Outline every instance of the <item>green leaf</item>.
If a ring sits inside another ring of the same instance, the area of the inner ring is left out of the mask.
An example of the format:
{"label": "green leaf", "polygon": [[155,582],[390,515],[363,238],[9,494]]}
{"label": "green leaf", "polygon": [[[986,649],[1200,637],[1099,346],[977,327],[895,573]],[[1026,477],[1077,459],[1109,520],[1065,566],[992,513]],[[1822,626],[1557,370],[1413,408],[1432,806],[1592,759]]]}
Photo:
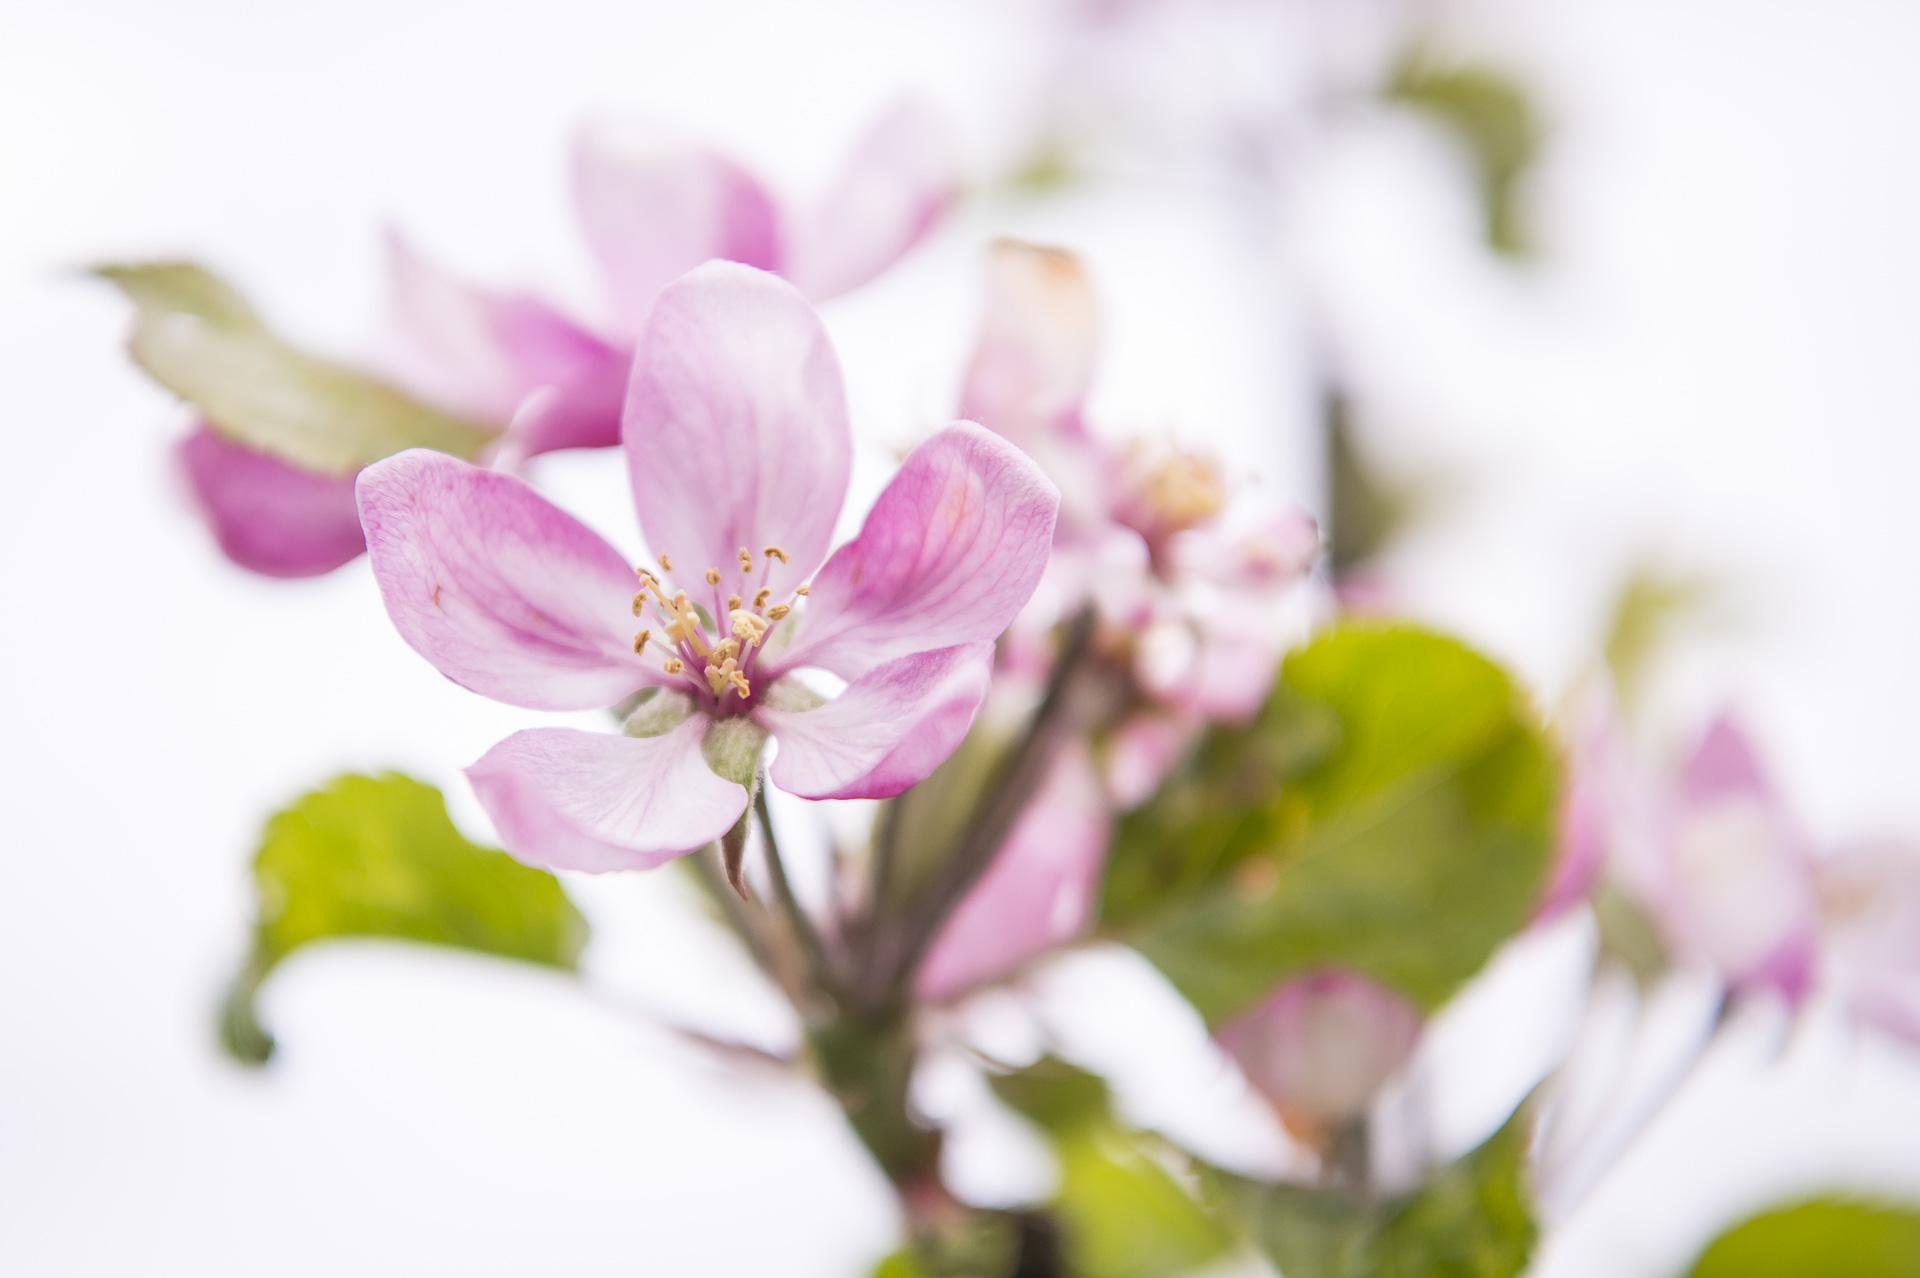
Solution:
{"label": "green leaf", "polygon": [[1248,728],[1216,727],[1156,797],[1121,824],[1103,900],[1103,926],[1151,959],[1213,1024],[1228,1019],[1290,975],[1330,963],[1349,966],[1403,991],[1430,1010],[1446,1000],[1529,917],[1551,858],[1556,765],[1536,716],[1509,676],[1459,642],[1414,627],[1347,623],[1290,656],[1258,721]]}
{"label": "green leaf", "polygon": [[1912,1206],[1824,1197],[1762,1213],[1717,1238],[1690,1269],[1690,1278],[1907,1278],[1920,1273],[1920,1211]]}
{"label": "green leaf", "polygon": [[441,412],[389,385],[341,365],[300,352],[274,335],[236,291],[204,268],[183,262],[101,266],[95,273],[119,286],[139,309],[129,344],[134,359],[161,384],[194,405],[216,431],[232,440],[310,470],[343,475],[408,447],[426,447],[470,459],[499,433],[496,428]]}
{"label": "green leaf", "polygon": [[1525,1106],[1496,1133],[1468,1155],[1433,1172],[1421,1187],[1398,1199],[1380,1203],[1346,1191],[1291,1185],[1260,1185],[1216,1174],[1223,1202],[1238,1210],[1257,1243],[1288,1278],[1510,1278],[1525,1268],[1538,1235],[1525,1185],[1526,1153],[1531,1127]]}
{"label": "green leaf", "polygon": [[586,924],[552,875],[470,842],[451,824],[440,791],[396,772],[377,776],[343,775],[270,818],[253,862],[258,908],[253,948],[221,1012],[221,1038],[228,1050],[240,1060],[260,1064],[270,1055],[273,1043],[256,1019],[254,999],[260,985],[281,960],[304,945],[339,937],[386,937],[450,946],[572,970],[586,939]]}
{"label": "green leaf", "polygon": [[1327,534],[1329,566],[1336,582],[1346,578],[1354,569],[1379,555],[1432,501],[1431,487],[1389,478],[1368,460],[1355,438],[1352,401],[1336,387],[1328,391],[1323,408],[1328,488]]}
{"label": "green leaf", "polygon": [[1060,1225],[1068,1272],[1076,1278],[1166,1278],[1188,1272],[1222,1255],[1232,1242],[1227,1232],[1154,1156],[1153,1139],[1124,1128],[1112,1115],[1104,1082],[1055,1058],[1045,1058],[1033,1066],[990,1080],[1001,1099],[1039,1125],[1048,1135],[1060,1167],[1060,1182],[1051,1208]]}
{"label": "green leaf", "polygon": [[1642,566],[1628,575],[1615,601],[1602,651],[1621,704],[1632,708],[1649,674],[1665,651],[1692,624],[1711,618],[1719,595],[1712,581],[1704,577],[1677,575]]}
{"label": "green leaf", "polygon": [[1540,148],[1540,130],[1532,104],[1523,88],[1505,73],[1485,66],[1445,62],[1417,54],[1405,61],[1387,88],[1387,97],[1423,112],[1456,134],[1474,160],[1479,182],[1487,244],[1506,256],[1523,256],[1529,249],[1517,199],[1520,182],[1536,159]]}

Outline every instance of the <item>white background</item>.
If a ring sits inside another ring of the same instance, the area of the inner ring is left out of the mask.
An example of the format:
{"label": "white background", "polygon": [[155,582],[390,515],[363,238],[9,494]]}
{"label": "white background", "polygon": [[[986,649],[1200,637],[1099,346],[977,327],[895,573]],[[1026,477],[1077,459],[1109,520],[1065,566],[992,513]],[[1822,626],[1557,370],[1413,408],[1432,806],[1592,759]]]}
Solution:
{"label": "white background", "polygon": [[[910,89],[948,113],[979,172],[1006,163],[1048,61],[1041,22],[1005,3],[454,4],[32,3],[0,2],[0,411],[5,412],[0,651],[0,1271],[8,1273],[858,1273],[893,1237],[887,1193],[828,1103],[798,1083],[722,1068],[636,1014],[643,1004],[771,1042],[787,1031],[780,1012],[661,879],[573,882],[598,928],[587,962],[600,994],[514,966],[385,946],[343,946],[291,962],[265,999],[284,1051],[265,1074],[231,1067],[213,1049],[210,1011],[244,941],[246,856],[263,815],[338,769],[399,766],[439,784],[476,838],[487,832],[456,770],[528,717],[448,686],[392,636],[361,563],[316,582],[268,583],[222,563],[167,478],[168,448],[183,415],[123,360],[124,304],[72,270],[100,258],[189,253],[225,270],[287,331],[326,350],[368,352],[379,326],[379,228],[390,221],[477,278],[548,285],[585,308],[593,297],[564,196],[566,138],[589,111],[641,111],[721,141],[787,191],[815,190],[873,112]],[[1442,144],[1404,120],[1368,124],[1297,187],[1283,254],[1325,308],[1369,398],[1374,443],[1411,470],[1447,475],[1453,497],[1396,568],[1412,605],[1512,661],[1548,702],[1589,657],[1610,588],[1628,562],[1650,555],[1727,583],[1734,622],[1691,652],[1669,688],[1676,724],[1724,702],[1738,707],[1820,839],[1920,827],[1916,464],[1920,457],[1920,83],[1910,72],[1920,19],[1893,1],[1573,0],[1464,9],[1464,27],[1536,80],[1556,132],[1532,193],[1547,260],[1516,274],[1474,244],[1468,194]],[[1046,208],[979,202],[881,285],[830,307],[860,432],[896,445],[946,413],[973,322],[980,246],[1007,229],[1071,244],[1091,257],[1112,323],[1096,408],[1113,421],[1205,442],[1272,493],[1316,502],[1299,331],[1306,295],[1274,294],[1273,235],[1207,189],[1132,182]],[[1724,1220],[1777,1194],[1838,1183],[1920,1191],[1920,1076],[1895,1053],[1816,1026],[1775,1052],[1756,1024],[1590,1200],[1543,1255],[1543,1276],[1668,1274]],[[616,466],[560,457],[539,476],[617,539],[632,539]]]}

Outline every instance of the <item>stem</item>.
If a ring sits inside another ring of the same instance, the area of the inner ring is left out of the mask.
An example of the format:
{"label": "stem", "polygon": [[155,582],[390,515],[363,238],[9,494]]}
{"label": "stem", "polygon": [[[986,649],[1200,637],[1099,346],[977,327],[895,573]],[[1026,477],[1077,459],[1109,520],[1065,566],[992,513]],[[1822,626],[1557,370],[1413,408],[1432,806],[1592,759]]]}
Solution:
{"label": "stem", "polygon": [[810,917],[798,901],[791,887],[777,843],[766,797],[766,786],[758,786],[754,801],[755,811],[761,826],[769,873],[781,908],[795,933],[815,980],[826,993],[838,1000],[840,984],[830,956]]}

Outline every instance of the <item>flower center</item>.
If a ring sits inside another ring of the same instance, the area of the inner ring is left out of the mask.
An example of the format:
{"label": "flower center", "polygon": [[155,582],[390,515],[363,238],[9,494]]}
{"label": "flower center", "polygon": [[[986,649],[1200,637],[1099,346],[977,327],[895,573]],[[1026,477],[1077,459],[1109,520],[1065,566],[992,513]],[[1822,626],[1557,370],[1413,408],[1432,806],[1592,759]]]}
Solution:
{"label": "flower center", "polygon": [[[791,612],[796,599],[807,594],[810,586],[802,584],[783,602],[769,603],[772,591],[766,584],[773,560],[788,563],[788,554],[776,544],[764,547],[758,580],[749,599],[734,591],[722,597],[723,571],[709,566],[703,577],[713,602],[710,609],[690,600],[685,590],[674,590],[646,566],[635,569],[642,586],[632,599],[632,615],[656,620],[663,632],[662,646],[667,650],[662,669],[669,675],[679,676],[717,712],[738,714],[749,708],[755,696],[754,676],[756,664],[770,630]],[[747,589],[755,567],[752,552],[743,546],[737,553],[739,589]],[[652,626],[635,633],[632,650],[643,655],[656,640]],[[662,572],[671,572],[670,558],[660,554]]]}

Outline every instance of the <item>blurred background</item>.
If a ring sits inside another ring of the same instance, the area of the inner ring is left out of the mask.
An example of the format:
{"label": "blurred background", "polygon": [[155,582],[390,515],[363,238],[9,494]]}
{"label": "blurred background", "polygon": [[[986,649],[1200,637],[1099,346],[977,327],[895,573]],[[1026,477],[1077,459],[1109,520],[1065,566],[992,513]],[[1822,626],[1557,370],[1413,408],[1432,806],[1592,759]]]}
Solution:
{"label": "blurred background", "polygon": [[[890,1196],[828,1100],[773,1072],[719,1062],[652,1024],[663,1011],[774,1046],[793,1034],[784,1009],[664,876],[568,881],[594,922],[589,983],[426,949],[347,943],[292,961],[266,995],[282,1054],[257,1074],[218,1055],[211,1010],[244,945],[247,858],[263,816],[336,770],[399,767],[440,785],[469,833],[490,834],[456,770],[526,718],[442,681],[391,632],[362,559],[318,581],[268,582],[218,557],[169,472],[185,413],[125,359],[126,304],[80,269],[99,260],[191,255],[223,271],[290,337],[343,357],[374,355],[385,308],[382,233],[395,226],[469,278],[592,299],[564,176],[574,128],[594,117],[657,120],[721,145],[786,193],[818,192],[877,113],[907,94],[938,110],[957,136],[971,188],[956,216],[879,284],[826,306],[871,470],[948,417],[978,317],[984,246],[1008,233],[1081,252],[1100,288],[1107,336],[1091,416],[1215,452],[1238,481],[1325,511],[1323,401],[1330,369],[1353,400],[1355,438],[1379,473],[1422,493],[1420,520],[1376,565],[1395,606],[1454,630],[1514,667],[1547,707],[1593,662],[1619,587],[1638,568],[1709,581],[1714,604],[1663,664],[1648,702],[1679,731],[1719,704],[1737,709],[1818,842],[1920,829],[1920,586],[1908,558],[1920,541],[1920,239],[1918,12],[1888,0],[1488,0],[1417,8],[1380,3],[739,0],[725,6],[340,0],[330,5],[0,3],[0,376],[10,479],[0,511],[6,844],[0,863],[0,1270],[12,1273],[858,1273],[893,1243]],[[1836,1185],[1920,1195],[1920,1066],[1814,1018],[1787,1035],[1759,1020],[1732,1040],[1541,1252],[1540,1276],[1671,1274],[1728,1221],[1784,1194]],[[1342,95],[1416,42],[1505,68],[1534,104],[1542,146],[1517,195],[1531,252],[1495,253],[1458,140],[1412,113]],[[1539,1075],[1490,1078],[1466,1007],[1452,1035],[1457,1091],[1434,1102],[1465,1148]],[[536,478],[621,545],[636,540],[619,463],[567,453],[539,460]],[[1575,926],[1495,965],[1485,998],[1570,999],[1588,939]],[[1091,1005],[1126,985],[1112,974],[1074,988]]]}

